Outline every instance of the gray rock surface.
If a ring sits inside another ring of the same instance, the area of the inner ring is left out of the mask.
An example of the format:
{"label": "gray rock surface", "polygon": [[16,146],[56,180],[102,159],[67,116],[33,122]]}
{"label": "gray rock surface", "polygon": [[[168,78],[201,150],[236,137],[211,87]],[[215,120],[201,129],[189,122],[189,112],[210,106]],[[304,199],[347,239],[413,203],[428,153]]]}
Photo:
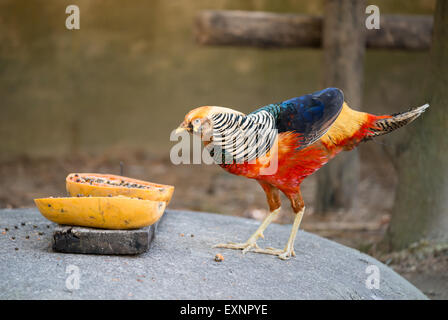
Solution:
{"label": "gray rock surface", "polygon": [[[231,241],[245,241],[260,223],[253,220],[213,214],[167,210],[160,224],[151,248],[148,252],[135,256],[113,256],[66,254],[54,252],[51,248],[52,233],[56,225],[44,219],[36,209],[0,209],[0,299],[422,299],[426,298],[420,291],[392,270],[371,257],[354,250],[309,233],[300,231],[296,241],[296,257],[285,262],[273,256],[251,253],[244,255],[239,251],[211,248],[214,243]],[[272,224],[265,233],[266,240],[259,240],[260,247],[269,246],[282,247],[288,238],[290,226]],[[380,289],[369,289],[366,285],[368,274],[365,269],[372,264],[380,270]],[[73,283],[74,269],[79,270],[79,289],[73,289]],[[221,262],[214,262],[216,253],[221,253],[225,260]],[[8,228],[4,235],[4,228]]]}
{"label": "gray rock surface", "polygon": [[147,251],[154,236],[154,231],[158,223],[145,228],[130,230],[110,230],[70,226],[59,226],[55,228],[53,235],[53,243],[52,247],[54,251],[66,253],[100,254],[105,255],[129,255],[140,254]]}

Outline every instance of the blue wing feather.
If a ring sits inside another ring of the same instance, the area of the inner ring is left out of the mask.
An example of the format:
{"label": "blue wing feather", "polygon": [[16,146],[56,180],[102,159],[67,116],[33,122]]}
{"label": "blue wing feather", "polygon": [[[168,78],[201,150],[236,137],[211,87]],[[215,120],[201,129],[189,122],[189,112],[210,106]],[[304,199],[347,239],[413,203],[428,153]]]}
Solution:
{"label": "blue wing feather", "polygon": [[340,112],[344,101],[344,97],[342,91],[336,88],[328,88],[323,90],[310,94],[290,99],[279,103],[268,105],[253,112],[255,113],[264,110],[273,114],[276,120],[276,126],[279,133],[284,132],[294,132],[299,133],[302,138],[300,147],[304,147],[311,144],[321,137],[326,132],[336,119]]}

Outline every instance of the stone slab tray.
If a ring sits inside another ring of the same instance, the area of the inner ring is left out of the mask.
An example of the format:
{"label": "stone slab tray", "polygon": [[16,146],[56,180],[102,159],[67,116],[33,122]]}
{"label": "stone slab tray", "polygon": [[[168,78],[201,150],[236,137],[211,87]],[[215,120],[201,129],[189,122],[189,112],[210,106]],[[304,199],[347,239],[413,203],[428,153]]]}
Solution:
{"label": "stone slab tray", "polygon": [[54,251],[66,253],[96,254],[109,255],[131,255],[140,254],[147,251],[154,236],[158,223],[144,228],[131,230],[110,230],[91,228],[72,226],[58,226],[54,229],[52,243],[52,247]]}

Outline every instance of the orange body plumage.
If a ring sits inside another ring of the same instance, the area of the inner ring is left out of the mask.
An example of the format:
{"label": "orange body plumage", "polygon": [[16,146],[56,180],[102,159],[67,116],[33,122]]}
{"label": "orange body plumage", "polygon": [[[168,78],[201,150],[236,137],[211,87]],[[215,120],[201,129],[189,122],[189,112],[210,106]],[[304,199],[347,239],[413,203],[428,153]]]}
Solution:
{"label": "orange body plumage", "polygon": [[[344,150],[351,150],[363,140],[367,138],[373,128],[376,128],[375,122],[380,119],[391,118],[391,116],[377,116],[352,110],[345,103],[340,114],[327,133],[314,143],[306,148],[297,150],[301,140],[300,135],[292,132],[281,133],[278,135],[277,148],[273,150],[261,158],[254,163],[243,163],[223,164],[220,166],[230,173],[266,182],[277,188],[288,196],[293,196],[298,193],[301,182],[307,177],[319,169],[332,159],[335,155]],[[277,152],[278,160],[276,173],[264,175],[262,170],[270,166],[274,152]]]}

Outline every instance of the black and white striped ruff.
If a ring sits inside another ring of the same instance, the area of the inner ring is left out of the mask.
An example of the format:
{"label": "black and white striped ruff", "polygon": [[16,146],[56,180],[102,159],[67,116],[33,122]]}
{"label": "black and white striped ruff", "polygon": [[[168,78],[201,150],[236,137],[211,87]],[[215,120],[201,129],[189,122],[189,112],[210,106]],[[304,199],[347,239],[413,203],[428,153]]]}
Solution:
{"label": "black and white striped ruff", "polygon": [[243,163],[252,161],[266,154],[272,148],[277,136],[277,130],[275,124],[275,119],[273,115],[266,111],[261,111],[256,113],[247,115],[228,113],[217,113],[212,115],[211,118],[213,129],[213,133],[212,142],[208,146],[210,152],[215,161],[219,163]]}

